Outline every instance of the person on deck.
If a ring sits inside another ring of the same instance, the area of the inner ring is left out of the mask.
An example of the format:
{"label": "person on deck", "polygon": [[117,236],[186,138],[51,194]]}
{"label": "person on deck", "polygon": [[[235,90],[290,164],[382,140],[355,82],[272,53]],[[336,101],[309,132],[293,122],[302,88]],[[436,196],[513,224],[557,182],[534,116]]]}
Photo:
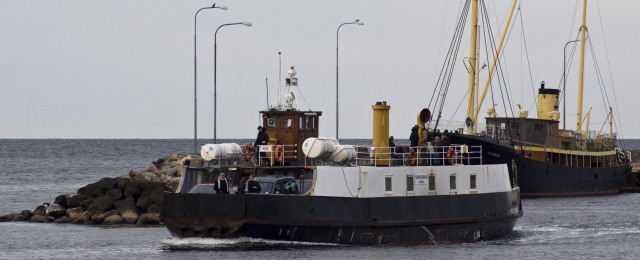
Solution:
{"label": "person on deck", "polygon": [[255,180],[255,174],[250,174],[249,179],[247,182],[247,187],[248,193],[260,193],[261,191],[261,187],[258,181]]}
{"label": "person on deck", "polygon": [[220,173],[218,180],[214,183],[214,191],[215,189],[218,194],[229,194],[229,187],[227,179],[226,180],[225,175],[224,173]]}
{"label": "person on deck", "polygon": [[[428,146],[428,134],[426,129],[423,124],[419,126],[418,135],[418,146],[421,147],[418,151],[418,158],[426,159],[427,157],[427,151],[426,147]],[[429,162],[427,160],[423,160],[421,163],[427,166]]]}
{"label": "person on deck", "polygon": [[393,164],[401,164],[401,160],[399,160],[401,157],[401,155],[397,154],[396,151],[396,146],[394,142],[394,138],[395,137],[391,136],[389,138],[389,146],[390,160],[392,163]]}
{"label": "person on deck", "polygon": [[[255,147],[257,147],[258,152],[259,150],[259,146],[262,145],[268,145],[268,144],[270,137],[262,126],[258,126],[258,134],[255,143]],[[259,154],[257,153],[258,160],[260,158],[267,160],[267,156],[266,152],[259,152]]]}
{"label": "person on deck", "polygon": [[[418,129],[419,129],[418,125],[416,125],[412,127],[410,137],[410,155],[412,154],[416,154],[417,151],[416,151],[419,141]],[[415,164],[416,159],[413,164],[412,162],[411,165],[415,165]]]}

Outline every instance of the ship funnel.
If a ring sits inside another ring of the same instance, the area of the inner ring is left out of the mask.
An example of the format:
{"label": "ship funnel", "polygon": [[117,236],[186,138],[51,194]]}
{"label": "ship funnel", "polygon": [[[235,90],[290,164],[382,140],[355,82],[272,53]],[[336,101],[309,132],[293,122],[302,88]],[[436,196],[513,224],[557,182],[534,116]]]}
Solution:
{"label": "ship funnel", "polygon": [[538,98],[537,119],[554,120],[559,120],[559,114],[558,110],[559,102],[558,98],[560,91],[559,89],[545,89],[545,81],[541,81],[541,86],[539,90]]}
{"label": "ship funnel", "polygon": [[389,114],[390,106],[387,105],[386,100],[381,102],[376,102],[376,104],[372,106],[373,112],[373,138],[372,149],[371,154],[374,160],[373,163],[376,165],[389,165]]}

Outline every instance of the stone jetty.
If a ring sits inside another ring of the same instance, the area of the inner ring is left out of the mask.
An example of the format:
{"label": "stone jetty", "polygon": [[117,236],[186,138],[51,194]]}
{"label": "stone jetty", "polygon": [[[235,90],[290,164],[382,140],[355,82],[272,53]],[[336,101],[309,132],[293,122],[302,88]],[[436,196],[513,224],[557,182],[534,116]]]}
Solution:
{"label": "stone jetty", "polygon": [[190,155],[174,153],[151,163],[143,170],[132,170],[128,173],[115,178],[104,178],[94,183],[89,184],[79,189],[76,194],[63,194],[56,197],[49,203],[44,203],[31,210],[25,210],[0,216],[0,222],[9,221],[24,221],[40,223],[66,223],[96,225],[121,225],[125,224],[141,226],[157,225],[161,223],[161,216],[164,192],[174,192],[178,186],[182,172],[182,167],[185,161],[194,159]]}

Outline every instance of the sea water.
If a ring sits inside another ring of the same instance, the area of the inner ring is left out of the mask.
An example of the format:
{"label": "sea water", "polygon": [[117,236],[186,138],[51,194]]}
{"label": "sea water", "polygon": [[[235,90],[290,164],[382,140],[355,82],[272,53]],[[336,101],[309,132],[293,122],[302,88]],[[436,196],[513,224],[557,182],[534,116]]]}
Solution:
{"label": "sea water", "polygon": [[[640,194],[620,194],[618,195],[562,198],[522,199],[524,216],[519,219],[513,232],[503,239],[470,244],[411,246],[364,247],[240,238],[227,240],[191,238],[185,239],[173,238],[164,227],[110,227],[63,224],[45,224],[22,222],[0,222],[0,259],[148,259],[229,259],[322,258],[343,259],[347,258],[380,259],[500,259],[508,258],[529,259],[637,259],[640,254]],[[154,160],[172,153],[193,153],[193,140],[106,140],[25,139],[17,140],[0,139],[0,215],[27,209],[32,210],[43,202],[49,202],[59,194],[73,194],[81,187],[105,177],[116,177],[135,169],[143,169]],[[358,139],[340,141],[346,144],[369,144],[371,140]],[[630,140],[624,148],[640,149],[640,140]],[[242,144],[252,140],[220,140]],[[206,140],[199,140],[198,146],[206,144]],[[400,145],[407,140],[395,140]]]}

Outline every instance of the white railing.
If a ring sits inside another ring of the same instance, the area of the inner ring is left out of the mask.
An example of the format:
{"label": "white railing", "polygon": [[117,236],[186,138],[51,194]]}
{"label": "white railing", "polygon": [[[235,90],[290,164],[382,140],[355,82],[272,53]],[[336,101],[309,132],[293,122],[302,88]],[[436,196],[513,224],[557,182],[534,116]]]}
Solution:
{"label": "white railing", "polygon": [[265,166],[284,165],[288,159],[297,159],[297,145],[258,145],[258,151],[256,156],[258,159],[256,164],[260,166]]}
{"label": "white railing", "polygon": [[395,166],[422,166],[453,165],[460,164],[475,165],[482,164],[482,146],[452,145],[449,146],[434,146],[412,147],[368,147],[358,146],[356,159],[354,161],[354,165]]}

